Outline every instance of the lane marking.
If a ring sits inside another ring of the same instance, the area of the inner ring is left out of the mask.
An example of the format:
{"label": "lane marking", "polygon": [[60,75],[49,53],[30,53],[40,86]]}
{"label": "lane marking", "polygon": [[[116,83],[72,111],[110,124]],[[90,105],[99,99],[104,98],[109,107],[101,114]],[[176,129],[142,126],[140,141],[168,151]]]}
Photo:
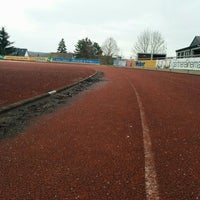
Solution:
{"label": "lane marking", "polygon": [[156,172],[155,167],[154,155],[152,149],[152,145],[150,136],[149,131],[150,133],[149,129],[145,115],[145,112],[140,96],[137,91],[135,87],[130,81],[128,78],[127,78],[130,85],[134,91],[136,96],[139,107],[143,134],[144,151],[145,157],[145,179],[146,199],[149,200],[159,200],[159,190],[157,180],[157,176]]}
{"label": "lane marking", "polygon": [[56,93],[58,91],[55,90],[53,90],[47,93],[51,95]]}

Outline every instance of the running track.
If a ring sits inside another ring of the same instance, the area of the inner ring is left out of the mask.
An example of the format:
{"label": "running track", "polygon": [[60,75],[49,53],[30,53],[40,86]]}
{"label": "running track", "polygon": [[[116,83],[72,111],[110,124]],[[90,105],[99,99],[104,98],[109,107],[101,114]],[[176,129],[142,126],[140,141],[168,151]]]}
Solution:
{"label": "running track", "polygon": [[42,63],[18,62],[0,61],[0,107],[8,105],[16,102],[22,100],[43,94],[56,89],[70,84],[86,77],[94,73],[94,70],[85,67],[84,69],[81,65],[75,67],[68,65],[64,65],[56,63]]}
{"label": "running track", "polygon": [[140,199],[200,199],[200,122],[200,77],[197,76],[147,71],[101,67],[91,67],[104,71],[106,81],[79,96],[71,105],[63,108],[52,114],[40,118],[22,134],[10,139],[0,142],[0,199]]}

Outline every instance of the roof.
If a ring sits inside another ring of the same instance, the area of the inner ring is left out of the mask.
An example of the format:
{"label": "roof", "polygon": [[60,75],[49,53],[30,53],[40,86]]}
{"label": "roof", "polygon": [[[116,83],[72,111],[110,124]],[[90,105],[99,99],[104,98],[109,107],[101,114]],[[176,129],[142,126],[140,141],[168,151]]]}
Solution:
{"label": "roof", "polygon": [[71,52],[67,53],[61,53],[55,52],[57,53],[52,52],[51,55],[52,58],[73,58],[73,53],[69,53]]}
{"label": "roof", "polygon": [[29,51],[28,52],[28,56],[33,57],[49,57],[50,53],[37,52]]}
{"label": "roof", "polygon": [[187,50],[193,49],[194,48],[200,46],[200,36],[195,36],[191,44],[190,45],[190,46],[180,49],[176,50],[176,52]]}
{"label": "roof", "polygon": [[193,48],[194,48],[194,46],[192,47],[188,46],[190,47],[186,47],[181,49],[176,50],[176,52],[182,51],[189,50]]}
{"label": "roof", "polygon": [[25,56],[27,51],[27,49],[23,48],[14,48],[14,51],[10,54],[8,55],[15,56]]}
{"label": "roof", "polygon": [[200,45],[200,36],[195,36],[195,37],[192,42],[190,46],[191,47],[195,46]]}

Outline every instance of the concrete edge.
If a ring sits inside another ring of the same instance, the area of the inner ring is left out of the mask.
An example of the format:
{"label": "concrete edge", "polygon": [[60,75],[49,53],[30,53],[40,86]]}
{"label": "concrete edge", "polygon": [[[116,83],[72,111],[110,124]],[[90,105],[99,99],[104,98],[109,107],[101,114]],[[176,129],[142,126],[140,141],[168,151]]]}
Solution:
{"label": "concrete edge", "polygon": [[1,114],[8,111],[18,107],[22,106],[26,104],[31,103],[37,100],[39,100],[46,97],[51,96],[51,95],[56,93],[59,92],[64,91],[62,90],[68,89],[79,84],[80,83],[81,83],[95,76],[98,72],[96,70],[95,73],[87,77],[76,82],[71,84],[57,89],[58,90],[53,90],[43,94],[27,99],[11,104],[7,106],[1,107],[0,110],[0,114]]}

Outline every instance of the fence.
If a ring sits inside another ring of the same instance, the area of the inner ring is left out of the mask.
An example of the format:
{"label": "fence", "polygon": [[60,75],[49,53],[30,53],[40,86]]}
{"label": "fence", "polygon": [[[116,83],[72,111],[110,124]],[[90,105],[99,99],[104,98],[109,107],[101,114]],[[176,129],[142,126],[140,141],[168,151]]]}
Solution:
{"label": "fence", "polygon": [[[126,59],[120,60],[118,59],[114,61],[114,66],[126,67],[129,66],[137,68],[154,69],[160,69],[179,70],[200,70],[200,57],[181,58],[171,57],[172,58],[168,58],[156,60],[132,60],[130,63],[130,60],[124,60]],[[126,64],[129,63],[129,65]]]}
{"label": "fence", "polygon": [[94,64],[100,64],[100,60],[96,60],[82,59],[76,59],[62,58],[54,58],[53,57],[52,62],[59,62],[74,63],[79,63]]}
{"label": "fence", "polygon": [[117,66],[122,67],[132,67],[133,65],[133,60],[120,59],[116,59],[115,61],[114,59],[113,65],[117,67]]}
{"label": "fence", "polygon": [[15,56],[1,56],[0,54],[0,60],[9,60],[20,61],[24,61],[41,62],[54,62],[71,63],[80,63],[91,64],[95,64],[99,65],[100,64],[100,60],[96,60],[82,59],[76,59],[62,58],[58,58],[42,57],[31,57]]}
{"label": "fence", "polygon": [[[200,57],[179,58],[173,57],[175,58],[169,58],[157,60],[134,60],[118,59],[114,60],[114,66],[127,67],[143,68],[150,69],[160,69],[181,70],[200,70]],[[43,62],[54,62],[75,63],[95,64],[99,65],[100,64],[100,60],[79,59],[58,58],[42,57],[31,57],[11,56],[1,56],[0,54],[0,60],[11,60],[22,61]]]}

